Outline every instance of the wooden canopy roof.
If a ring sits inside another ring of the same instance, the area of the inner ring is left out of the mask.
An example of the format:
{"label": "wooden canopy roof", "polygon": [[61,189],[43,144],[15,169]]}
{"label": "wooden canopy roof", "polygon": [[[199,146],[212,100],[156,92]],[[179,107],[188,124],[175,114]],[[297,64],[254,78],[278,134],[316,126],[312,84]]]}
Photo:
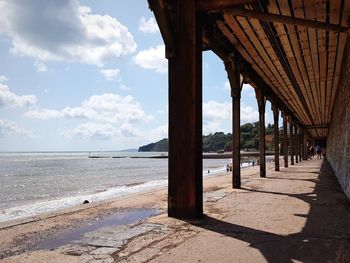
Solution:
{"label": "wooden canopy roof", "polygon": [[[315,138],[321,138],[327,136],[335,96],[341,75],[342,62],[349,33],[350,0],[257,0],[198,0],[197,5],[203,27],[203,49],[211,49],[223,58],[228,52],[234,52],[239,54],[243,62],[243,71],[246,81],[255,87],[261,88],[266,87],[268,97],[283,104],[287,111],[296,118],[300,125],[306,128],[311,136]],[[171,32],[171,9],[168,8],[175,0],[149,0],[152,10],[154,11],[164,39],[167,45],[171,45],[172,37]]]}

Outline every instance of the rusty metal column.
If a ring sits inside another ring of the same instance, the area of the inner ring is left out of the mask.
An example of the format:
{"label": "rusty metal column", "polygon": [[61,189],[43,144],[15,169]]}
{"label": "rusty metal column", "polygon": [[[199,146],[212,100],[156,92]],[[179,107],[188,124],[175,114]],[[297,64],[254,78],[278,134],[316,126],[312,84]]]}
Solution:
{"label": "rusty metal column", "polygon": [[176,1],[173,6],[175,16],[172,25],[173,32],[176,39],[174,56],[169,57],[169,158],[168,167],[169,171],[168,196],[168,214],[170,217],[183,218],[200,218],[203,213],[203,184],[202,153],[202,51],[201,28],[196,10],[196,0],[190,0],[186,1]]}
{"label": "rusty metal column", "polygon": [[295,145],[294,135],[293,131],[294,125],[292,118],[290,116],[289,120],[290,118],[290,145],[291,161],[291,165],[294,165],[294,151],[295,153],[294,149]]}
{"label": "rusty metal column", "polygon": [[297,151],[295,155],[297,160],[298,160],[299,163],[300,161],[300,139],[299,128],[296,124],[295,129],[295,137],[296,151]]}
{"label": "rusty metal column", "polygon": [[295,163],[299,163],[299,146],[298,133],[298,129],[297,124],[295,124],[294,128],[294,132],[295,148]]}
{"label": "rusty metal column", "polygon": [[308,143],[308,137],[306,133],[306,131],[304,131],[304,139],[305,153],[306,159],[307,161],[310,156],[309,156],[307,151],[308,147],[307,149]]}
{"label": "rusty metal column", "polygon": [[262,90],[261,91],[262,87],[261,84],[259,87],[255,88],[255,92],[257,100],[258,107],[259,113],[259,149],[260,173],[260,177],[266,177],[266,161],[265,154],[266,156],[265,149],[265,112],[266,98]]}
{"label": "rusty metal column", "polygon": [[282,111],[283,125],[283,144],[284,166],[285,167],[287,168],[288,166],[288,138],[287,125],[288,121],[287,120],[288,118],[285,112],[286,111]]}
{"label": "rusty metal column", "polygon": [[279,171],[280,170],[279,157],[279,126],[278,122],[279,116],[279,111],[278,107],[276,103],[271,103],[271,107],[273,112],[274,120],[274,148],[275,154],[274,152],[275,164],[275,171]]}
{"label": "rusty metal column", "polygon": [[240,79],[239,61],[237,56],[233,54],[229,55],[224,62],[225,68],[227,72],[231,88],[232,104],[232,169],[232,188],[240,188],[241,186],[240,156],[240,107],[241,91],[242,87]]}
{"label": "rusty metal column", "polygon": [[307,150],[306,139],[305,132],[303,129],[302,133],[302,137],[303,151],[303,160],[307,160],[308,158],[307,154]]}
{"label": "rusty metal column", "polygon": [[298,136],[299,144],[299,162],[302,162],[303,150],[302,135],[302,131],[300,127],[299,130]]}

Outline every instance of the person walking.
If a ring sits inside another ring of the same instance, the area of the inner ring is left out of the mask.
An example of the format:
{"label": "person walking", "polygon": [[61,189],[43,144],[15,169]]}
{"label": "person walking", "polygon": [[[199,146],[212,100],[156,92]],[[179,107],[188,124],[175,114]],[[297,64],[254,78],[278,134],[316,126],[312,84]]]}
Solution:
{"label": "person walking", "polygon": [[321,149],[320,145],[316,145],[316,151],[317,157],[318,159],[322,159],[321,153]]}

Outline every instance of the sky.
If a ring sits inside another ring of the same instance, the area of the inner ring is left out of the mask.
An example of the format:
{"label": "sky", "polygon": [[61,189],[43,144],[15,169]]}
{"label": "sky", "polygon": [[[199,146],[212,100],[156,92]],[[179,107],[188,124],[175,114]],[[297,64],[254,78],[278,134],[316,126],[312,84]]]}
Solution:
{"label": "sky", "polygon": [[[0,151],[110,151],[135,148],[167,137],[168,121],[168,100],[167,61],[164,55],[164,45],[153,14],[149,9],[146,0],[130,0],[126,1],[104,0],[97,1],[87,0],[0,0]],[[213,52],[207,50],[203,55],[203,133],[207,134],[219,131],[231,132],[231,102],[230,89],[223,63]],[[241,124],[258,121],[258,113],[254,89],[248,85],[244,85],[242,92],[241,107]],[[266,103],[266,123],[272,123],[271,105]]]}

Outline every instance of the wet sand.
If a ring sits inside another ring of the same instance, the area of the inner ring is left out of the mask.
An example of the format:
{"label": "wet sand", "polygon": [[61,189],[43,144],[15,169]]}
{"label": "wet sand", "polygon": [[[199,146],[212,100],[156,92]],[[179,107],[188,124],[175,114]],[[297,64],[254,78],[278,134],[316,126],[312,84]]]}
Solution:
{"label": "wet sand", "polygon": [[[50,214],[37,216],[32,218],[5,223],[0,224],[0,259],[13,255],[21,254],[24,252],[34,250],[38,245],[45,247],[45,240],[51,240],[63,234],[69,234],[82,227],[86,226],[90,223],[95,221],[104,222],[109,219],[129,212],[133,213],[137,209],[157,211],[162,214],[165,210],[165,206],[166,200],[165,189],[161,189],[155,191],[144,193],[140,195],[135,194],[104,202],[87,204],[60,211]],[[157,203],[157,196],[162,201]],[[140,215],[140,220],[144,217]]]}
{"label": "wet sand", "polygon": [[[53,213],[15,221],[0,223],[0,259],[3,259],[37,249],[38,247],[45,248],[50,245],[45,245],[45,241],[51,242],[56,239],[65,234],[70,235],[73,231],[81,232],[79,229],[84,227],[94,221],[104,222],[112,217],[117,217],[123,214],[133,213],[141,210],[148,211],[152,211],[152,214],[156,213],[161,215],[166,213],[167,201],[167,188],[160,189],[138,194],[134,194],[103,202],[86,204],[76,207],[59,211]],[[220,187],[228,187],[230,180],[230,174],[226,173],[218,175],[209,176],[204,180],[205,192],[214,190]],[[140,216],[133,221],[141,220],[145,216]]]}
{"label": "wet sand", "polygon": [[93,219],[87,222],[71,231],[60,234],[56,237],[50,239],[46,239],[33,248],[36,250],[51,250],[64,245],[79,241],[82,235],[96,230],[108,226],[112,226],[116,227],[122,225],[133,224],[148,217],[157,215],[158,213],[157,209],[125,209],[125,211],[117,211],[113,214],[105,216],[101,218]]}

